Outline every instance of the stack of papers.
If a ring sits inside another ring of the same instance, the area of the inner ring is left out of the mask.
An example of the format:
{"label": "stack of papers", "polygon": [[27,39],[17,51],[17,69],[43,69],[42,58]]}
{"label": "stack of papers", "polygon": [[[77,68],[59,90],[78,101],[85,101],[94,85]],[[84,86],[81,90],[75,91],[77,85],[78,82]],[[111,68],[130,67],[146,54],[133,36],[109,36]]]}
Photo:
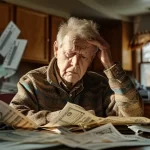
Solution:
{"label": "stack of papers", "polygon": [[15,128],[22,128],[35,129],[40,128],[48,130],[62,126],[76,126],[80,128],[81,129],[85,129],[91,128],[109,123],[111,123],[114,125],[135,125],[139,124],[148,125],[150,124],[150,119],[145,117],[117,117],[112,116],[104,118],[102,117],[98,117],[85,110],[84,108],[78,105],[67,102],[67,103],[64,108],[60,111],[59,115],[52,119],[51,122],[43,126],[39,126],[29,118],[21,113],[15,109],[9,106],[9,105],[2,101],[0,101],[0,120],[4,122],[6,124],[14,127]]}
{"label": "stack of papers", "polygon": [[[150,139],[139,136],[137,134],[129,135],[125,135],[120,133],[113,125],[133,125],[139,128],[139,125],[144,125],[143,127],[140,126],[140,130],[148,132],[149,128],[144,129],[145,124],[146,125],[150,125],[150,119],[143,117],[109,117],[105,118],[101,117],[97,117],[90,113],[80,106],[68,102],[66,105],[61,111],[58,116],[49,123],[44,126],[39,126],[34,122],[27,117],[22,114],[5,103],[0,100],[0,121],[17,129],[14,130],[0,130],[0,143],[2,143],[3,149],[7,149],[11,144],[11,150],[32,149],[34,145],[41,147],[50,147],[55,146],[64,145],[75,148],[79,148],[93,150],[124,146],[135,146],[150,145]],[[137,128],[130,126],[135,129],[134,132],[137,132]],[[71,132],[76,131],[77,132]]]}
{"label": "stack of papers", "polygon": [[4,149],[9,149],[11,145],[11,150],[16,150],[35,149],[47,147],[53,147],[63,145],[65,145],[72,148],[80,148],[90,150],[95,150],[104,149],[123,146],[137,146],[150,145],[150,140],[136,135],[124,135],[118,132],[114,126],[110,123],[108,123],[108,124],[97,127],[94,129],[85,132],[79,133],[70,132],[70,131],[63,127],[59,128],[60,132],[60,134],[56,134],[51,132],[52,131],[46,132],[47,131],[29,130],[24,130],[20,129],[14,130],[4,130],[0,131],[0,138],[1,148]]}

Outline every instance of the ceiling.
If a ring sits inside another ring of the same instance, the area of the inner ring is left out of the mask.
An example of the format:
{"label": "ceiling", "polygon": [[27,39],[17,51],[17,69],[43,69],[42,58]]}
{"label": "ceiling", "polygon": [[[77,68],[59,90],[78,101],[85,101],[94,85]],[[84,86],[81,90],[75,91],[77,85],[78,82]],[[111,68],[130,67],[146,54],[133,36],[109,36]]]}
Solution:
{"label": "ceiling", "polygon": [[150,13],[150,0],[3,0],[5,1],[16,4],[24,6],[31,8],[48,13],[55,15],[61,16],[67,18],[70,16],[75,16],[88,18],[97,19],[109,19],[130,20],[134,16],[136,16]]}

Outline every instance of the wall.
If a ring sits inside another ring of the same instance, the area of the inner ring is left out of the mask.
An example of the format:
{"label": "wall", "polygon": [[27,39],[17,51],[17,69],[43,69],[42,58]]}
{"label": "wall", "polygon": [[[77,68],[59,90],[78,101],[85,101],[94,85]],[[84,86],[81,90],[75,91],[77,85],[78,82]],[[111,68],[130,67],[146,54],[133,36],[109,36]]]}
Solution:
{"label": "wall", "polygon": [[150,31],[150,14],[144,14],[146,15],[141,15],[134,18],[134,33],[141,32],[143,32],[147,30],[148,31]]}

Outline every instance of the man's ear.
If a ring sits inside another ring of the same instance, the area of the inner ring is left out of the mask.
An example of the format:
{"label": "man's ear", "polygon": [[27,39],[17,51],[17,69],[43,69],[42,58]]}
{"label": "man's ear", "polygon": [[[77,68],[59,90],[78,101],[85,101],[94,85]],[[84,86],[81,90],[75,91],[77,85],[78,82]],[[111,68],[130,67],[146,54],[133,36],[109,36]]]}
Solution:
{"label": "man's ear", "polygon": [[59,42],[55,41],[53,46],[54,48],[54,55],[57,59],[58,46],[58,43]]}

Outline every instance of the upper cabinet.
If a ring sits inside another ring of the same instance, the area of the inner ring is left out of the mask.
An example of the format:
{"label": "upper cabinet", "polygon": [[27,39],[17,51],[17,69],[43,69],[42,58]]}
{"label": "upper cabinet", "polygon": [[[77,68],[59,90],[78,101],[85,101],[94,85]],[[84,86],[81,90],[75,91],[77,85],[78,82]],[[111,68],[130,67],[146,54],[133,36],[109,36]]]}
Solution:
{"label": "upper cabinet", "polygon": [[1,18],[0,25],[0,33],[2,33],[8,24],[11,20],[15,22],[15,23],[21,31],[20,35],[19,36],[20,39],[25,39],[28,41],[22,59],[27,62],[30,62],[42,64],[48,64],[53,56],[54,56],[53,51],[53,44],[56,39],[56,37],[60,23],[64,21],[65,19],[61,17],[51,15],[26,8],[2,2],[0,2],[0,20]]}
{"label": "upper cabinet", "polygon": [[51,16],[51,25],[50,30],[51,28],[50,33],[51,37],[50,35],[51,39],[51,46],[50,44],[51,49],[51,53],[50,57],[52,58],[54,55],[53,48],[54,42],[55,42],[58,30],[59,27],[61,23],[65,21],[65,19],[60,17],[55,16]]}
{"label": "upper cabinet", "polygon": [[13,22],[14,18],[14,7],[10,4],[4,3],[0,3],[0,33],[2,33],[8,24],[12,19]]}
{"label": "upper cabinet", "polygon": [[24,53],[23,58],[24,60],[28,61],[41,63],[45,64],[49,62],[49,16],[46,14],[33,11],[25,8],[19,7],[17,7],[16,10],[16,24],[19,28],[21,31],[20,38],[29,40],[28,41],[27,46]]}
{"label": "upper cabinet", "polygon": [[27,39],[28,41],[27,46],[24,53],[23,58],[23,60],[30,62],[33,62],[43,64],[48,64],[51,59],[53,56],[53,44],[56,39],[58,28],[60,24],[64,19],[60,17],[53,16],[25,8],[19,7],[16,7],[16,25],[20,28],[21,32],[20,38]]}

